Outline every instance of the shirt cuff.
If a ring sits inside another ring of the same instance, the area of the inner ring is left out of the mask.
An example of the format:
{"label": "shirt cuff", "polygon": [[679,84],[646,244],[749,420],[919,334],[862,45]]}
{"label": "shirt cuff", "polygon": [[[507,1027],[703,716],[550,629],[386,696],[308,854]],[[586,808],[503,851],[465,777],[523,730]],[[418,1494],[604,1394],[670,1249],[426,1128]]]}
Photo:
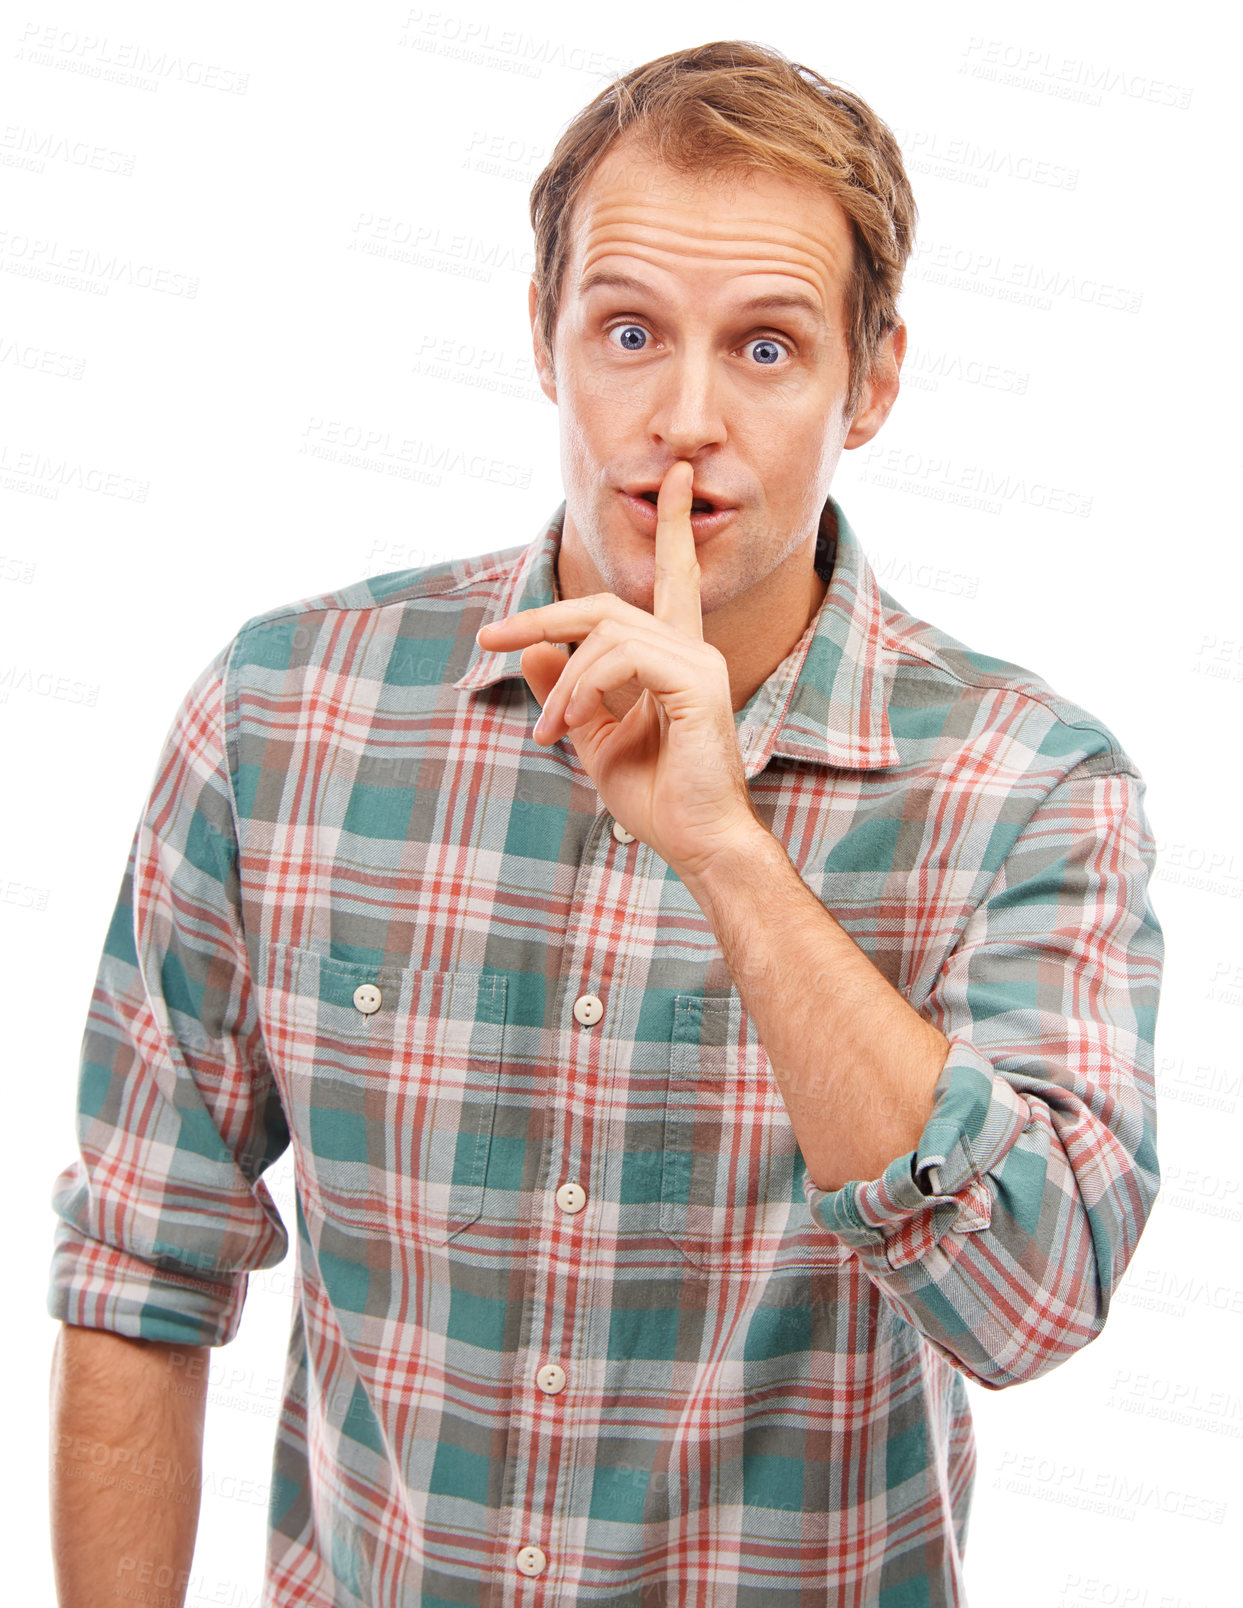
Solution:
{"label": "shirt cuff", "polygon": [[107,1330],[126,1337],[188,1345],[223,1345],[234,1337],[240,1323],[247,1283],[245,1273],[211,1279],[190,1272],[145,1261],[131,1253],[83,1235],[77,1228],[61,1219],[56,1228],[47,1305],[50,1316],[72,1325]]}
{"label": "shirt cuff", "polygon": [[821,1190],[804,1172],[804,1189],[814,1220],[879,1270],[902,1268],[927,1256],[950,1234],[965,1234],[989,1227],[993,1194],[984,1175],[997,1166],[1032,1119],[1028,1103],[971,1043],[951,1040],[949,1053],[934,1090],[934,1108],[915,1150],[893,1160],[877,1180],[848,1182],[838,1190]]}

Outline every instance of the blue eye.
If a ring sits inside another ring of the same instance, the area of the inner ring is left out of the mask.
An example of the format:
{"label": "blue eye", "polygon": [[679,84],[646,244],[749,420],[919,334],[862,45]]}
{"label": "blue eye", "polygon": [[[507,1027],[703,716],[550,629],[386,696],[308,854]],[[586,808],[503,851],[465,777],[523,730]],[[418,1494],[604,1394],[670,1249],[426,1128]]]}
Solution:
{"label": "blue eye", "polygon": [[[621,333],[623,340],[624,349],[632,351],[640,350],[646,340],[646,333],[641,326],[634,324],[619,326],[609,334]],[[636,340],[629,339],[632,335],[640,338]]]}
{"label": "blue eye", "polygon": [[757,360],[765,366],[770,366],[779,361],[783,350],[777,342],[769,338],[758,338],[755,343]]}

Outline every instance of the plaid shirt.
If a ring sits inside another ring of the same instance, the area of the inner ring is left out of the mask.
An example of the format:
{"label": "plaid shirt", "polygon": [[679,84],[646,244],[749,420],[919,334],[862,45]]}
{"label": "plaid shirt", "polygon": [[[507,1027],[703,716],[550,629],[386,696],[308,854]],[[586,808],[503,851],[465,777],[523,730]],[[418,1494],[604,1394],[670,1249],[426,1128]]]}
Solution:
{"label": "plaid shirt", "polygon": [[674,871],[607,814],[567,738],[544,750],[529,735],[538,708],[513,653],[482,650],[474,634],[485,621],[552,601],[564,505],[531,544],[372,580],[253,619],[197,681],[175,721],[134,846],[89,1016],[79,1090],[79,1161],[59,1174],[49,1311],[68,1322],[156,1340],[222,1345],[236,1333],[249,1272],[279,1263],[288,1237],[261,1174],[291,1144],[296,1186],[297,1289],[270,1504],[266,1605],[557,1605],[910,1608],[963,1603],[962,1555],[976,1457],[964,1378],[995,1389],[1045,1373],[1097,1335],[1157,1192],[1152,1051],[1163,942],[1145,892],[1155,856],[1137,770],[1106,727],[1023,669],[970,651],[882,593],[849,525],[830,499],[816,555],[830,589],[798,643],[735,717],[754,806],[810,887],[877,967],[951,1042],[920,1144],[878,1176],[826,1193],[810,1182],[765,1054],[704,915]]}

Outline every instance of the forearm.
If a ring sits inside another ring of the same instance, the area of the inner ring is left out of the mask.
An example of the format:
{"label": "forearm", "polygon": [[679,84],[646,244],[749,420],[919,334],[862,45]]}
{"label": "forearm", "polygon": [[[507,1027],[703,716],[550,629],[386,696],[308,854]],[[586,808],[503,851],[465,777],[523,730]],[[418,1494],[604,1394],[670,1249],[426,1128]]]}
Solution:
{"label": "forearm", "polygon": [[713,870],[687,883],[715,931],[727,966],[771,1064],[811,1179],[824,1189],[835,1189],[851,1179],[874,1179],[893,1159],[914,1149],[933,1108],[933,1090],[949,1049],[947,1039],[908,1004],[802,881],[780,841],[759,825],[732,855],[719,857]]}
{"label": "forearm", "polygon": [[[1155,1177],[1127,1157],[1105,1129],[1097,1128],[1102,1154],[1117,1173],[1111,1180],[1092,1172],[1095,1201],[1090,1210],[1058,1129],[1058,1106],[1039,1097],[1037,1078],[1023,1079],[1029,1092],[1020,1092],[973,1046],[957,1043],[951,1054],[943,1097],[924,1141],[929,1152],[945,1155],[943,1164],[928,1167],[930,1193],[923,1193],[904,1171],[812,1199],[813,1214],[850,1247],[863,1268],[929,1343],[977,1382],[993,1390],[1038,1377],[1068,1358],[1102,1331],[1112,1290],[1133,1250],[1155,1193]],[[1044,1085],[1051,1100],[1060,1097],[1055,1085]]]}
{"label": "forearm", "polygon": [[116,1608],[128,1599],[181,1608],[189,1579],[199,1512],[203,1431],[209,1348],[146,1342],[65,1324],[56,1340],[51,1381],[50,1499],[54,1571],[60,1608]]}
{"label": "forearm", "polygon": [[[1154,853],[1134,776],[1093,771],[1067,778],[1044,799],[941,963],[919,1016],[891,989],[807,889],[773,835],[751,836],[715,885],[692,888],[709,918],[782,1087],[806,1162],[812,1215],[841,1242],[929,1343],[980,1382],[995,1389],[1041,1375],[1099,1334],[1113,1293],[1134,1252],[1158,1190],[1152,1044],[1164,942],[1145,895]],[[851,1148],[851,1133],[832,1137],[851,1099],[858,1138],[885,1133],[869,1156]],[[869,1129],[868,1090],[889,1107]],[[820,1134],[841,1145],[841,1162],[817,1148]]]}
{"label": "forearm", "polygon": [[[726,963],[768,1055],[812,1182],[828,1194],[837,1232],[851,1244],[864,1267],[936,1349],[984,1385],[997,1388],[1046,1371],[1098,1333],[1105,1314],[1092,1235],[1071,1168],[1050,1121],[1033,1122],[1030,1105],[981,1062],[961,1085],[975,1094],[979,1122],[974,1124],[961,1092],[952,1105],[974,1135],[972,1153],[981,1174],[956,1162],[934,1175],[946,1193],[925,1194],[907,1171],[895,1183],[882,1180],[891,1161],[918,1149],[934,1109],[933,1091],[950,1054],[950,1041],[910,1007],[806,887],[778,841],[766,832],[741,845],[732,865],[720,860],[716,878],[688,883],[712,923]],[[1057,1241],[1033,1240],[1032,1223],[1060,1225]],[[853,1180],[865,1185],[852,1208],[838,1191]],[[1128,1226],[1119,1216],[1102,1237],[1125,1236]],[[854,1213],[875,1206],[876,1218],[859,1226]],[[1111,1211],[1107,1197],[1098,1204],[1099,1228]],[[1023,1203],[1017,1219],[997,1198]]]}

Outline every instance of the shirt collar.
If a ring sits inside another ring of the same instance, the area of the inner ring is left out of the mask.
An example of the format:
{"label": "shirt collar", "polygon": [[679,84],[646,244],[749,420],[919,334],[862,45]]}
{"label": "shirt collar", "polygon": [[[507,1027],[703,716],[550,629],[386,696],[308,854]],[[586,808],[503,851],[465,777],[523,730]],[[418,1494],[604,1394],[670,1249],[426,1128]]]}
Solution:
{"label": "shirt collar", "polygon": [[[824,599],[800,639],[735,717],[747,778],[759,773],[774,755],[850,769],[879,769],[898,763],[898,755],[885,709],[891,672],[879,586],[856,536],[839,506],[830,496],[822,513],[817,539],[816,569],[830,581]],[[564,501],[504,576],[482,623],[556,601],[556,565],[566,507]],[[520,650],[500,652],[475,645],[465,673],[453,684],[458,691],[477,691],[509,677],[521,677]]]}

